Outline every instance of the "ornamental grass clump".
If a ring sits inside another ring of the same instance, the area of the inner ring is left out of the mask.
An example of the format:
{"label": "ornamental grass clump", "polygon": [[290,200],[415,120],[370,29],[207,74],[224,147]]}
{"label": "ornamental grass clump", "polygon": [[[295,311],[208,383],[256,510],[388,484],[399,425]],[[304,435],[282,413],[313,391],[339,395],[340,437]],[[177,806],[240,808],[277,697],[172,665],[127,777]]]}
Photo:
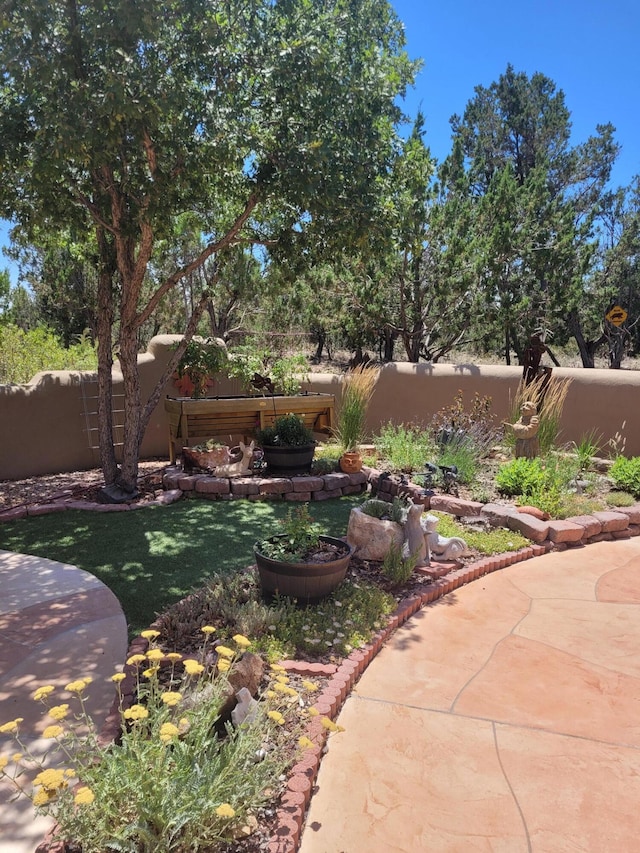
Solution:
{"label": "ornamental grass clump", "polygon": [[[272,672],[269,686],[245,720],[235,725],[220,723],[220,712],[230,692],[228,673],[251,641],[236,634],[227,646],[213,646],[214,626],[203,626],[204,641],[199,659],[164,653],[153,645],[159,632],[145,632],[153,646],[144,654],[135,654],[126,662],[136,684],[135,703],[128,705],[121,690],[126,673],[116,673],[111,677],[118,692],[122,732],[120,742],[101,746],[84,701],[91,679],[82,678],[67,684],[63,691],[45,684],[32,695],[50,721],[42,736],[52,742],[48,754],[40,760],[31,753],[22,732],[20,717],[0,726],[0,734],[10,735],[18,749],[0,757],[0,774],[10,780],[19,796],[29,797],[38,812],[53,817],[57,823],[56,837],[80,845],[83,853],[104,853],[108,851],[153,851],[159,853],[192,853],[222,849],[275,790],[287,765],[296,760],[297,739],[312,699],[288,686],[280,673]],[[214,665],[202,664],[214,657]],[[32,783],[27,780],[37,771]]]}
{"label": "ornamental grass clump", "polygon": [[336,436],[346,453],[355,451],[365,438],[366,417],[368,408],[379,376],[379,369],[362,365],[346,373],[343,379],[341,399]]}
{"label": "ornamental grass clump", "polygon": [[[560,422],[564,405],[571,383],[571,379],[559,379],[552,376],[550,380],[543,375],[538,377],[528,384],[521,381],[516,391],[511,409],[509,421],[514,424],[520,416],[524,402],[531,401],[536,405],[539,422],[539,427],[537,435],[541,456],[546,456],[556,443],[560,432]],[[507,446],[515,446],[515,434],[509,429],[505,434],[504,440]]]}

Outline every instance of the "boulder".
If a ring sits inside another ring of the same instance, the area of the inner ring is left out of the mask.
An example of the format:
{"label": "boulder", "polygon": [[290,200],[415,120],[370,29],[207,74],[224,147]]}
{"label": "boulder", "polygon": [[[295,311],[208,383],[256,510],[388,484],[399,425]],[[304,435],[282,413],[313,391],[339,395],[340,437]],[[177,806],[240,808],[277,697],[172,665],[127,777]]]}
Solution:
{"label": "boulder", "polygon": [[404,541],[404,531],[402,525],[396,522],[380,519],[368,515],[357,508],[353,508],[350,514],[347,535],[347,542],[355,548],[354,556],[364,560],[382,561],[388,553],[393,542],[400,548]]}

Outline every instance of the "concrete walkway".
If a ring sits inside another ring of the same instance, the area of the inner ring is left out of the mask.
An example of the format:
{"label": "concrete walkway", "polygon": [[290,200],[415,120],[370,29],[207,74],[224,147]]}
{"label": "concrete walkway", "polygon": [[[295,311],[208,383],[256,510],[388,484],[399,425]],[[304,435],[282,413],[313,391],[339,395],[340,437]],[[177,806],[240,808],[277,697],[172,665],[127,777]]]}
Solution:
{"label": "concrete walkway", "polygon": [[471,853],[477,851],[556,853],[630,853],[640,848],[640,539],[597,544],[533,559],[483,577],[419,612],[400,628],[368,668],[337,719],[346,732],[333,737],[321,767],[302,840],[301,853]]}
{"label": "concrete walkway", "polygon": [[[42,716],[42,705],[31,698],[37,687],[50,683],[60,690],[60,702],[68,701],[68,695],[63,692],[64,685],[78,678],[91,676],[94,682],[87,688],[87,707],[97,726],[101,726],[113,700],[114,688],[109,676],[123,663],[127,648],[126,621],[116,597],[96,578],[74,567],[45,559],[0,551],[0,725],[19,716],[25,718],[19,729],[35,754],[44,755],[51,743],[38,736],[51,721]],[[34,819],[32,805],[26,801],[10,802],[13,789],[5,779],[0,784],[0,853],[32,853],[51,823],[45,818]],[[11,755],[18,749],[9,735],[0,734],[0,755]]]}

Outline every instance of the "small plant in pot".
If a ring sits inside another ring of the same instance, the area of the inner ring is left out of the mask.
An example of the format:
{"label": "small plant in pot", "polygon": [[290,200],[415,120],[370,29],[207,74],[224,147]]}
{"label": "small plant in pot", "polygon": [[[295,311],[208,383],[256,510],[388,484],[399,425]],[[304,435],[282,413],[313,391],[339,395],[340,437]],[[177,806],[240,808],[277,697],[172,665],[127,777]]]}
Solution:
{"label": "small plant in pot", "polygon": [[315,442],[312,431],[306,426],[302,418],[295,414],[291,413],[275,419],[273,424],[257,431],[257,440],[263,449],[265,462],[270,473],[276,475],[285,476],[309,473],[315,450]]}
{"label": "small plant in pot", "polygon": [[227,352],[223,341],[210,339],[193,338],[188,344],[177,366],[176,370],[183,393],[197,399],[205,397],[208,386],[213,384],[213,377],[223,369],[227,363]]}
{"label": "small plant in pot", "polygon": [[282,595],[306,604],[321,600],[335,590],[344,579],[354,548],[341,539],[321,534],[318,526],[313,520],[306,504],[295,509],[291,509],[281,524],[281,533],[257,542],[253,547],[263,595],[267,597]]}
{"label": "small plant in pot", "polygon": [[371,367],[361,366],[346,374],[343,380],[341,400],[336,436],[343,448],[343,453],[340,459],[340,467],[343,472],[348,473],[359,471],[362,467],[362,459],[358,449],[365,436],[366,418],[368,408],[379,374],[379,369]]}

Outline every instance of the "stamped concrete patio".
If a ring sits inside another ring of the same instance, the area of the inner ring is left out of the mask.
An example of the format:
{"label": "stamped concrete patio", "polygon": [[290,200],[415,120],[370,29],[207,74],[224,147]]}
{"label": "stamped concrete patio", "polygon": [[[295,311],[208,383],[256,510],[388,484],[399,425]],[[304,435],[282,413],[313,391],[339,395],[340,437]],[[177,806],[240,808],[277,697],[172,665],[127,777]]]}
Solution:
{"label": "stamped concrete patio", "polygon": [[347,731],[333,738],[322,764],[302,839],[301,853],[391,853],[498,851],[629,853],[638,849],[640,828],[640,537],[631,540],[596,544],[530,560],[481,578],[417,613],[399,629],[363,675],[337,720]]}
{"label": "stamped concrete patio", "polygon": [[[108,677],[122,665],[127,647],[126,621],[119,603],[111,591],[99,580],[78,568],[42,558],[0,551],[0,722],[4,723],[17,717],[25,718],[20,727],[23,740],[35,755],[44,756],[52,743],[40,737],[44,727],[52,721],[43,717],[41,704],[33,701],[32,696],[37,687],[50,683],[59,690],[64,701],[69,701],[63,686],[79,677],[92,677],[93,681],[87,693],[87,708],[98,728],[102,725],[113,699],[113,686]],[[35,818],[31,804],[27,800],[12,801],[13,789],[6,780],[0,780],[0,853],[32,853],[51,823],[46,817]],[[9,755],[16,750],[10,735],[0,735],[0,754]]]}

